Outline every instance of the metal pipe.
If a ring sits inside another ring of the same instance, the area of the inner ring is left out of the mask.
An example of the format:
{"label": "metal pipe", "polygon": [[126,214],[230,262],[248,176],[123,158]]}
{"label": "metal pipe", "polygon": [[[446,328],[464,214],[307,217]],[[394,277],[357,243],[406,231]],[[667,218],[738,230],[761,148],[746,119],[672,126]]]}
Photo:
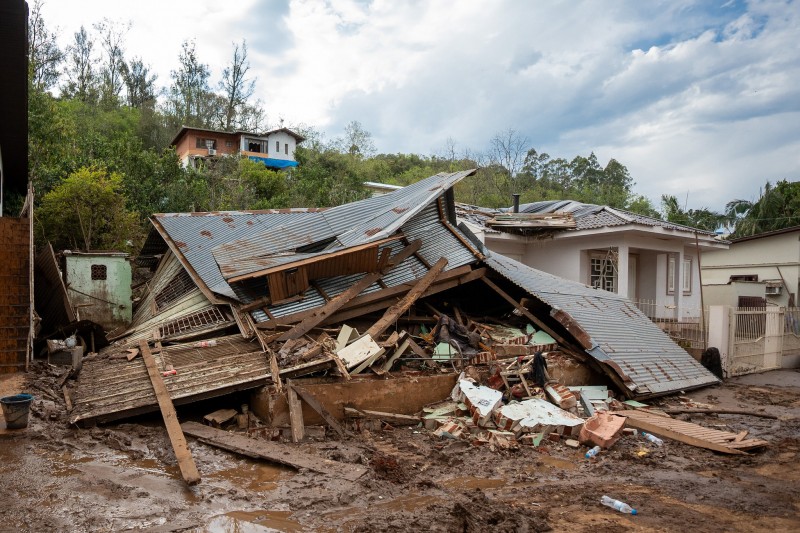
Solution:
{"label": "metal pipe", "polygon": [[519,213],[519,206],[520,194],[512,194],[513,200],[513,213]]}

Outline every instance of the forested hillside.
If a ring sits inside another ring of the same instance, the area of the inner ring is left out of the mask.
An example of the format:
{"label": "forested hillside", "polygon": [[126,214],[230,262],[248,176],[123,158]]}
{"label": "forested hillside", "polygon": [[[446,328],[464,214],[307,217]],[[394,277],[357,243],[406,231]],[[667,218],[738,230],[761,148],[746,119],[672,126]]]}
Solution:
{"label": "forested hillside", "polygon": [[148,227],[147,217],[154,212],[200,211],[330,206],[366,197],[363,181],[407,185],[437,172],[479,168],[477,174],[457,186],[457,201],[488,207],[509,206],[512,193],[520,193],[522,203],[556,198],[603,204],[711,230],[726,226],[740,236],[800,223],[800,189],[797,183],[766,184],[758,201],[732,200],[726,213],[715,213],[707,209],[686,210],[674,196],[663,196],[660,206],[635,193],[635,183],[624,164],[614,159],[601,163],[593,153],[558,158],[538,151],[514,128],[494,134],[481,149],[461,147],[455,139],[441,140],[445,148],[435,154],[377,154],[370,134],[354,119],[341,136],[329,139],[312,125],[286,124],[308,138],[295,152],[300,166],[288,171],[274,171],[247,159],[224,158],[201,169],[183,169],[169,143],[182,125],[232,131],[264,131],[274,125],[267,122],[269,109],[254,96],[257,74],[250,69],[245,41],[233,45],[220,79],[215,79],[191,40],[175,51],[175,66],[168,80],[159,80],[142,57],[125,47],[129,25],[104,20],[73,34],[70,46],[60,49],[55,35],[41,15],[41,1],[32,3],[29,22],[29,167],[37,198],[36,222],[37,238],[51,240],[57,247],[77,249],[123,249],[135,252]]}

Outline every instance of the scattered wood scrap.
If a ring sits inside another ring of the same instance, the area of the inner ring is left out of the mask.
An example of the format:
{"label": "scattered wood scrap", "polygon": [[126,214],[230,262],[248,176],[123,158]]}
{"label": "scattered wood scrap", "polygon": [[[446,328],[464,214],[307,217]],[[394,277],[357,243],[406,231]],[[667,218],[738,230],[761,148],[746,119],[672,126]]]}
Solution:
{"label": "scattered wood scrap", "polygon": [[755,411],[728,409],[701,409],[679,408],[670,408],[663,411],[668,414],[732,414],[758,417],[770,419],[778,419],[777,416],[765,413]]}
{"label": "scattered wood scrap", "polygon": [[743,454],[747,451],[767,446],[769,442],[759,439],[736,440],[738,434],[708,428],[692,423],[659,416],[640,410],[626,410],[614,412],[615,415],[626,417],[628,426],[649,432],[659,436],[676,440],[694,446],[729,454]]}
{"label": "scattered wood scrap", "polygon": [[248,457],[265,460],[299,469],[306,469],[355,482],[366,473],[366,469],[362,466],[337,462],[302,452],[293,447],[265,440],[249,438],[243,435],[227,432],[223,430],[213,428],[194,422],[185,422],[181,427],[185,433],[197,439],[206,444],[230,451]]}
{"label": "scattered wood scrap", "polygon": [[349,433],[331,414],[309,391],[299,386],[291,384],[289,387],[294,392],[323,418],[328,425],[342,437],[348,435]]}

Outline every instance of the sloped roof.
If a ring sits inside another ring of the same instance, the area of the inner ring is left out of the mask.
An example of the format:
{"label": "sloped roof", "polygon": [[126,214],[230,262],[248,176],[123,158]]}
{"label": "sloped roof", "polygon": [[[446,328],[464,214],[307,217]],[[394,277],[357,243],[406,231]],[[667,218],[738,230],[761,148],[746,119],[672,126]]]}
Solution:
{"label": "sloped roof", "polygon": [[[604,205],[588,204],[570,200],[551,200],[522,204],[519,208],[520,213],[542,214],[559,212],[572,213],[576,222],[576,230],[581,230],[637,224],[653,227],[659,227],[670,230],[692,232],[712,236],[716,235],[715,233],[638,214],[614,208]],[[510,212],[512,208],[502,208],[499,212]]]}
{"label": "sloped roof", "polygon": [[[265,268],[264,261],[268,260],[270,267],[291,263],[321,252],[328,253],[381,240],[391,236],[459,181],[475,171],[469,170],[453,173],[441,173],[389,194],[371,198],[327,209],[299,209],[250,212],[226,212],[154,215],[152,219],[155,227],[176,255],[193,270],[211,292],[236,300],[242,299],[227,281]],[[308,250],[315,245],[318,249]]]}
{"label": "sloped roof", "polygon": [[488,266],[504,277],[551,307],[551,315],[562,310],[590,337],[592,346],[586,350],[608,372],[615,372],[624,380],[634,396],[642,398],[718,383],[718,379],[675,343],[643,313],[625,297],[545,273],[493,252],[485,260]]}

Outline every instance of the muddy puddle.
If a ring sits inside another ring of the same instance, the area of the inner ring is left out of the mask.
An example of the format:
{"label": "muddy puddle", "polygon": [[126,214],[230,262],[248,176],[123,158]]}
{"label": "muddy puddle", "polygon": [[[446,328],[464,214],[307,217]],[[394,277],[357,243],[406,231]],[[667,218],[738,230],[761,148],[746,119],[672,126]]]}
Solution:
{"label": "muddy puddle", "polygon": [[198,533],[253,533],[284,532],[288,533],[305,531],[306,529],[298,522],[290,518],[292,511],[275,511],[261,510],[259,511],[235,511],[214,517],[205,526],[192,530]]}

